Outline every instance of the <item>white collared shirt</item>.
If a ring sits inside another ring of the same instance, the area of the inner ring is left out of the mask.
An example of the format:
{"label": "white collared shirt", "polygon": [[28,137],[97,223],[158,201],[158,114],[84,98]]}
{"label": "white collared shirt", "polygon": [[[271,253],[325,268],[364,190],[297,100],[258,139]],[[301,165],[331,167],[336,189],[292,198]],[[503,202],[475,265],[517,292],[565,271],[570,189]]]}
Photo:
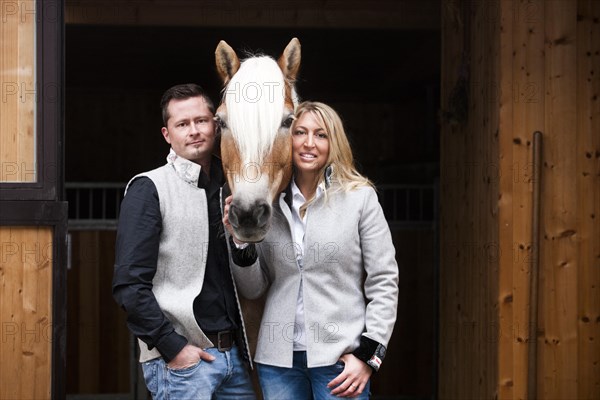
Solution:
{"label": "white collared shirt", "polygon": [[[303,219],[300,215],[300,208],[306,201],[303,195],[293,179],[291,182],[292,206],[292,211],[293,223],[292,230],[296,259],[301,272],[303,268],[303,258],[305,251],[305,235],[308,210],[306,210]],[[294,351],[306,351],[306,332],[304,314],[302,280],[301,280],[298,294],[295,321],[294,330]],[[314,198],[320,197],[324,191],[323,187],[319,184]]]}
{"label": "white collared shirt", "polygon": [[167,164],[172,165],[178,175],[185,181],[195,186],[198,186],[198,182],[201,171],[201,166],[198,164],[177,155],[173,149],[171,148],[169,153],[167,157]]}

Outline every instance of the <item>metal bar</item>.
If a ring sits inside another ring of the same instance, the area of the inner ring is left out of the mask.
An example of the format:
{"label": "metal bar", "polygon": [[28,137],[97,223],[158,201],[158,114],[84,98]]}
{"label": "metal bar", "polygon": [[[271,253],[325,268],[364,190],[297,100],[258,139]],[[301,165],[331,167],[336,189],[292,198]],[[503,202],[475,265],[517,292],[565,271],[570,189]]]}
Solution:
{"label": "metal bar", "polygon": [[102,214],[101,212],[102,219],[106,219],[106,194],[107,188],[103,187],[105,188],[102,188]]}
{"label": "metal bar", "polygon": [[88,212],[89,214],[88,218],[93,219],[93,189],[88,191]]}
{"label": "metal bar", "polygon": [[[117,182],[67,182],[65,186],[71,200],[71,206],[74,213],[69,221],[69,229],[116,229],[123,192],[125,184]],[[430,208],[435,189],[432,184],[386,184],[377,186],[379,202],[386,211],[386,215],[390,228],[395,230],[406,229],[430,229],[432,223],[431,219],[435,214],[425,212],[426,200]],[[90,215],[82,216],[82,197],[84,193],[89,195],[87,205]],[[101,190],[101,194],[97,200],[94,195],[96,190]],[[404,199],[406,204],[400,205],[400,199]],[[113,202],[114,206],[109,207],[108,201]],[[102,211],[95,214],[95,207]],[[103,203],[98,205],[98,200]],[[412,213],[414,207],[416,213]],[[415,196],[411,196],[414,191]]]}
{"label": "metal bar", "polygon": [[76,189],[75,198],[75,217],[76,219],[80,219],[80,193],[79,189]]}
{"label": "metal bar", "polygon": [[116,201],[115,208],[116,211],[115,218],[118,220],[120,212],[120,205],[121,199],[120,190],[117,190],[115,196],[115,203]]}
{"label": "metal bar", "polygon": [[116,182],[68,182],[64,184],[66,189],[82,189],[105,188],[111,188],[120,189],[124,187],[126,183]]}

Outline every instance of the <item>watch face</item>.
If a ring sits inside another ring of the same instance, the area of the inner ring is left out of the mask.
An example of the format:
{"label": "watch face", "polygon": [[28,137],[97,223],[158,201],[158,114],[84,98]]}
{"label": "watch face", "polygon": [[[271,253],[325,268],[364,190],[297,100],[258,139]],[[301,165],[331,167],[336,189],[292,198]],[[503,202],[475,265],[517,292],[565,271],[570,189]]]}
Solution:
{"label": "watch face", "polygon": [[369,365],[377,371],[380,368],[382,361],[385,357],[386,349],[383,345],[379,344],[376,349],[375,353],[367,363]]}

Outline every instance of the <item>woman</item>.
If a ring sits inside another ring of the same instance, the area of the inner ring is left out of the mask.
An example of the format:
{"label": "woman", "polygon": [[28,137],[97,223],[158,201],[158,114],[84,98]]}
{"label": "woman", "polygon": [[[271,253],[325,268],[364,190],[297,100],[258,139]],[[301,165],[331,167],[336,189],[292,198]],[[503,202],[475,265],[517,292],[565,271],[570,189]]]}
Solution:
{"label": "woman", "polygon": [[[235,267],[234,272],[239,291],[246,297],[255,299],[268,290],[259,334],[255,360],[258,366],[259,379],[265,399],[320,399],[340,397],[368,398],[371,373],[379,369],[395,323],[398,291],[398,270],[390,232],[371,182],[356,171],[350,146],[340,118],[330,106],[316,102],[304,102],[298,106],[292,126],[292,145],[294,176],[288,188],[274,205],[272,226],[265,240],[257,246],[261,266]],[[226,202],[224,224],[228,226],[228,198]]]}

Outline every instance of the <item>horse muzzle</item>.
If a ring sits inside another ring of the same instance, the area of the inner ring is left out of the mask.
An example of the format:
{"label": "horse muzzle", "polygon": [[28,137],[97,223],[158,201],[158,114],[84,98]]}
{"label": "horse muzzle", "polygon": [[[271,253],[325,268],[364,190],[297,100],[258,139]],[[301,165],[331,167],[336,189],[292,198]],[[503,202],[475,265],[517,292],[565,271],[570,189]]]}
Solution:
{"label": "horse muzzle", "polygon": [[252,204],[246,207],[242,206],[234,200],[229,207],[229,221],[237,239],[246,242],[259,242],[263,240],[270,226],[271,214],[271,205],[265,201],[261,200],[257,200]]}

